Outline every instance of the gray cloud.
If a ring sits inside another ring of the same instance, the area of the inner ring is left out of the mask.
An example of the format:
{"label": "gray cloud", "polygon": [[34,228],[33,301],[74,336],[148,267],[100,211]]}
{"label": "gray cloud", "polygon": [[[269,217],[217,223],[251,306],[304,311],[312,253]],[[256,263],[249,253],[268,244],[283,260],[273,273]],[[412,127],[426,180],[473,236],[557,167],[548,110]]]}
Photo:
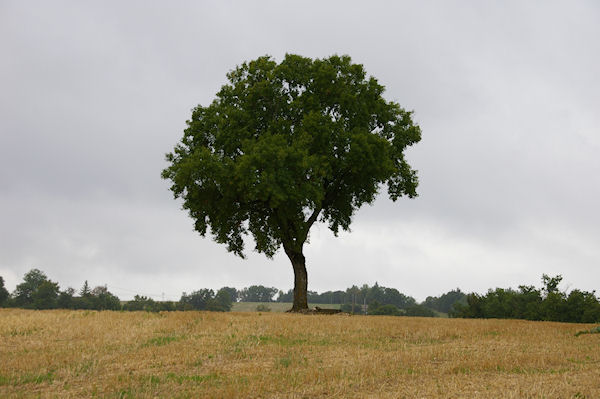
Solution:
{"label": "gray cloud", "polygon": [[225,80],[225,73],[241,62],[268,53],[279,59],[288,51],[318,58],[334,53],[350,55],[387,87],[386,96],[413,111],[423,130],[423,141],[408,151],[408,157],[420,174],[419,198],[392,203],[384,198],[358,212],[351,232],[334,239],[324,226],[314,227],[307,253],[311,289],[345,288],[349,284],[378,281],[421,299],[456,287],[479,292],[496,285],[537,284],[542,273],[564,274],[566,283],[587,290],[597,289],[600,228],[598,178],[600,83],[597,77],[600,8],[593,2],[505,2],[501,4],[427,1],[400,4],[348,2],[308,3],[295,6],[278,2],[179,3],[171,6],[142,2],[85,4],[76,2],[8,2],[0,4],[0,87],[0,272],[11,290],[27,270],[38,266],[63,286],[107,283],[121,298],[133,295],[128,290],[172,296],[201,287],[242,286],[259,283],[286,288],[292,285],[291,268],[281,253],[272,262],[254,253],[245,262],[227,253],[224,248],[193,233],[192,224],[159,177],[166,154],[179,140],[192,106],[208,103]]}

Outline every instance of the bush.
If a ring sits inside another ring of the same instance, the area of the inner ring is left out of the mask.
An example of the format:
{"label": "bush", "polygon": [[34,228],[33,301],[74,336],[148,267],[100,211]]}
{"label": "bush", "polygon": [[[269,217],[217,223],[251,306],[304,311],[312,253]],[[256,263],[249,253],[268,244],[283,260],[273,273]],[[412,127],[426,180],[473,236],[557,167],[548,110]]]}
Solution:
{"label": "bush", "polygon": [[264,304],[260,304],[256,306],[256,311],[259,312],[270,312],[271,310],[271,309],[268,305]]}

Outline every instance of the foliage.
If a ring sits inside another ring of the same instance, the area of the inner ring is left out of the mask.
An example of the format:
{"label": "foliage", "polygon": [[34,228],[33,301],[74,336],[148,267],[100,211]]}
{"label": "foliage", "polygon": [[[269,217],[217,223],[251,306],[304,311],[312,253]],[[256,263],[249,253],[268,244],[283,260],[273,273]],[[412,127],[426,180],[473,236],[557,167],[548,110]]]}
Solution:
{"label": "foliage", "polygon": [[51,309],[56,308],[59,288],[57,283],[48,280],[41,282],[37,288],[32,292],[31,297],[32,303],[27,305],[35,309]]}
{"label": "foliage", "polygon": [[376,299],[368,305],[368,315],[382,315],[401,316],[424,317],[436,317],[436,314],[430,309],[424,306],[415,304],[410,306],[403,309],[400,309],[396,306],[392,304],[386,304],[382,305]]}
{"label": "foliage", "polygon": [[360,304],[345,303],[340,306],[340,309],[342,312],[354,314],[363,314],[364,312],[363,306]]}
{"label": "foliage", "polygon": [[296,275],[295,294],[301,292],[302,298],[294,297],[294,306],[306,307],[306,272],[302,250],[312,225],[318,220],[325,222],[336,235],[340,229],[348,230],[354,212],[364,204],[373,202],[381,184],[387,183],[389,196],[395,201],[402,196],[416,197],[417,176],[405,159],[403,150],[420,140],[420,129],[412,122],[411,115],[397,104],[383,99],[384,88],[372,77],[367,78],[362,65],[352,63],[349,56],[312,59],[288,54],[280,64],[265,56],[239,66],[227,75],[229,83],[223,86],[210,106],[196,106],[188,123],[182,140],[166,158],[170,165],[162,172],[162,177],[171,181],[171,189],[175,197],[183,199],[183,206],[195,222],[195,228],[203,237],[210,231],[215,241],[227,245],[227,249],[237,255],[244,257],[244,236],[250,234],[254,238],[255,250],[271,258],[282,245],[292,263]]}
{"label": "foliage", "polygon": [[453,310],[453,306],[457,303],[466,304],[466,299],[467,295],[462,292],[462,291],[458,288],[444,294],[439,297],[434,297],[428,296],[422,305],[428,308],[444,313],[449,313]]}
{"label": "foliage", "polygon": [[155,301],[151,298],[145,296],[135,295],[133,300],[127,302],[123,304],[123,310],[130,311],[146,311],[151,312],[168,311],[172,311],[177,310],[177,303],[169,301],[165,301],[161,302]]}
{"label": "foliage", "polygon": [[237,289],[232,287],[224,287],[220,289],[226,291],[229,295],[232,302],[236,302],[239,301],[239,293]]}
{"label": "foliage", "polygon": [[207,310],[211,311],[215,311],[226,312],[230,311],[232,307],[232,301],[230,293],[230,290],[225,288],[221,288],[215,295],[213,299],[208,302],[207,306]]}
{"label": "foliage", "polygon": [[400,316],[403,314],[397,306],[390,304],[382,305],[376,300],[369,304],[368,309],[368,315],[383,315]]}
{"label": "foliage", "polygon": [[108,291],[107,286],[98,286],[91,290],[90,291],[88,283],[86,280],[80,292],[81,296],[75,297],[74,295],[75,291],[72,287],[60,292],[57,302],[59,308],[99,310],[121,310],[121,303],[118,297]]}
{"label": "foliage", "polygon": [[223,312],[230,311],[232,306],[232,301],[228,289],[222,288],[215,294],[213,290],[209,289],[202,289],[195,291],[190,294],[183,293],[179,302],[181,310],[198,310],[221,311]]}
{"label": "foliage", "polygon": [[75,289],[69,288],[61,292],[58,283],[50,281],[44,273],[38,269],[32,269],[24,275],[23,282],[18,285],[13,294],[13,306],[34,309],[51,309],[58,308],[75,309],[120,310],[121,306],[119,298],[109,292],[105,286],[99,286],[90,291],[87,281],[81,291],[82,296],[78,297],[74,297]]}
{"label": "foliage", "polygon": [[[45,282],[49,281],[46,275],[40,269],[32,269],[24,275],[22,283],[17,286],[13,294],[14,302],[15,306],[33,308],[34,295],[40,286]],[[43,289],[47,290],[48,286]]]}
{"label": "foliage", "polygon": [[56,308],[59,288],[57,283],[50,281],[44,273],[38,269],[32,269],[24,275],[22,283],[17,286],[13,294],[13,302],[16,307],[20,307],[34,309],[49,309]]}
{"label": "foliage", "polygon": [[591,323],[600,321],[600,303],[594,292],[587,292],[575,289],[568,294],[558,291],[558,286],[563,276],[549,277],[543,274],[542,281],[544,285],[542,289],[537,289],[532,286],[520,286],[518,290],[497,288],[489,291],[486,295],[471,294],[467,296],[465,305],[456,305],[455,310],[450,313],[454,317],[479,318],[506,318],[584,323]]}
{"label": "foliage", "polygon": [[414,305],[404,309],[404,316],[421,317],[436,317],[436,315],[434,311],[422,305]]}
{"label": "foliage", "polygon": [[[416,305],[415,299],[409,296],[404,295],[394,288],[386,288],[376,283],[371,287],[365,283],[360,287],[355,285],[346,289],[345,291],[326,291],[320,294],[313,291],[308,291],[308,302],[322,304],[341,304],[340,309],[345,312],[352,313],[363,313],[362,304],[372,305],[375,301],[379,305],[392,305],[398,309],[404,309]],[[277,298],[277,302],[291,302],[293,298],[293,289],[286,292],[280,290]]]}
{"label": "foliage", "polygon": [[9,293],[6,289],[4,285],[4,280],[2,276],[0,276],[0,307],[5,306],[7,302],[9,297]]}
{"label": "foliage", "polygon": [[90,296],[91,292],[90,288],[87,280],[85,280],[84,284],[79,292],[81,297],[85,297]]}
{"label": "foliage", "polygon": [[[346,291],[336,290],[338,291],[326,291],[322,293],[319,293],[315,291],[307,291],[307,299],[309,303],[328,304],[341,304],[345,303],[346,299]],[[294,297],[294,292],[292,288],[286,292],[282,291],[279,291],[276,301],[279,302],[292,302]]]}
{"label": "foliage", "polygon": [[57,299],[57,306],[58,308],[67,309],[74,309],[75,307],[74,302],[75,304],[74,296],[75,290],[70,287],[65,290],[60,292]]}
{"label": "foliage", "polygon": [[238,292],[239,300],[245,302],[274,302],[274,296],[280,291],[276,288],[272,287],[267,287],[260,285],[253,285],[243,289]]}
{"label": "foliage", "polygon": [[209,301],[213,299],[215,294],[212,289],[201,289],[196,291],[195,291],[188,295],[188,294],[184,292],[181,297],[179,302],[183,306],[184,310],[188,309],[201,310],[206,310],[208,306]]}

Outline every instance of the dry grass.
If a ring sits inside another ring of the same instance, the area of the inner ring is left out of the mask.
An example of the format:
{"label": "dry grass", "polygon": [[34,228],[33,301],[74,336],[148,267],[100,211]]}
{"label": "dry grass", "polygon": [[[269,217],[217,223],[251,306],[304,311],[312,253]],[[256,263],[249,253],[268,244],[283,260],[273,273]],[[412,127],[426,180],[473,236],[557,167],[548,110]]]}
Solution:
{"label": "dry grass", "polygon": [[85,397],[129,398],[594,398],[600,398],[600,334],[573,335],[579,330],[590,329],[590,325],[498,320],[474,320],[386,317],[296,315],[277,313],[233,313],[179,312],[156,314],[139,312],[33,311],[0,309],[0,397],[80,398]]}
{"label": "dry grass", "polygon": [[[292,308],[292,303],[278,302],[233,302],[232,312],[253,312],[257,311],[257,306],[261,305],[265,306],[269,308],[271,312],[286,312]],[[337,304],[315,304],[309,303],[309,307],[312,308],[318,306],[324,309],[339,309],[341,305]]]}

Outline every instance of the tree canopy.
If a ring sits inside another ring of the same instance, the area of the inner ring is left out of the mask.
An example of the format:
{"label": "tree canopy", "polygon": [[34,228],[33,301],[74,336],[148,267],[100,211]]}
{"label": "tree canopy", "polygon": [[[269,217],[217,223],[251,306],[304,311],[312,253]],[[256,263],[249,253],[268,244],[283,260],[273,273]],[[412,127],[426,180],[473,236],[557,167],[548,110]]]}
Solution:
{"label": "tree canopy", "polygon": [[255,250],[271,258],[282,245],[292,263],[295,277],[294,310],[306,308],[307,277],[302,249],[312,225],[319,220],[327,224],[336,235],[340,229],[348,230],[355,211],[363,204],[373,202],[381,184],[386,184],[390,198],[395,201],[401,196],[416,197],[417,175],[405,160],[404,150],[421,139],[420,128],[412,122],[411,112],[383,98],[384,87],[373,77],[368,77],[362,65],[352,63],[349,56],[332,56],[321,60],[288,54],[280,64],[267,56],[243,64],[227,74],[228,83],[223,86],[210,106],[195,106],[181,141],[166,157],[169,165],[162,173],[162,177],[171,181],[171,189],[195,222],[195,229],[204,237],[209,230],[216,242],[226,244],[229,251],[244,257],[244,236],[251,233],[255,243]]}
{"label": "tree canopy", "polygon": [[2,276],[0,276],[0,307],[1,305],[2,307],[9,297],[9,294],[4,285],[4,280]]}

